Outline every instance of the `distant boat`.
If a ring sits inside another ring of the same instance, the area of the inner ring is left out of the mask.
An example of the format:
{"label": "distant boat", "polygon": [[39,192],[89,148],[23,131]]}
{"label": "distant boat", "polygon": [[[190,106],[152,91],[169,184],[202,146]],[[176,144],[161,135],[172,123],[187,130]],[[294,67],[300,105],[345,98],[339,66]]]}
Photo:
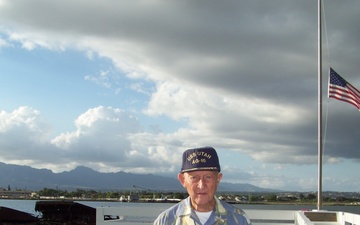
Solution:
{"label": "distant boat", "polygon": [[128,202],[138,202],[140,198],[139,199],[139,194],[137,193],[130,193],[128,197]]}
{"label": "distant boat", "polygon": [[120,202],[126,202],[127,200],[125,196],[126,195],[121,195],[121,197],[119,199]]}

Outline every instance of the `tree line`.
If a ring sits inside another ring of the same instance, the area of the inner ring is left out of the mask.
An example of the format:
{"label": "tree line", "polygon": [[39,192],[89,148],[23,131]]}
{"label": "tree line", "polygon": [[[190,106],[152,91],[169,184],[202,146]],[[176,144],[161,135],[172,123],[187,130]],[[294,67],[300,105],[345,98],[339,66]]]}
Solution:
{"label": "tree line", "polygon": [[[118,200],[123,196],[128,196],[132,194],[138,194],[140,199],[157,199],[165,197],[169,199],[184,199],[189,195],[185,192],[159,192],[127,190],[128,191],[101,191],[78,189],[71,191],[47,188],[37,191],[37,197],[44,196],[55,198],[76,199],[82,199],[101,200],[105,199],[112,200]],[[218,193],[219,198],[227,201],[243,203],[276,202],[291,202],[312,203],[316,203],[317,199],[316,193],[260,193],[255,192],[251,193]],[[360,202],[360,194],[354,195],[345,195],[341,193],[337,194],[324,194],[323,197],[322,202],[333,203],[343,203]]]}

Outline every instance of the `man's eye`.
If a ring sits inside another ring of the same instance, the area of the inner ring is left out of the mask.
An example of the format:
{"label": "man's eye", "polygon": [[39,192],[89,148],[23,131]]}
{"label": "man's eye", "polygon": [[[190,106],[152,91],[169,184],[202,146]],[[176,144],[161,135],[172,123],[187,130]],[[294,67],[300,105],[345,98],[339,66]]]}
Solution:
{"label": "man's eye", "polygon": [[211,180],[215,177],[208,175],[210,176],[206,176],[205,179],[207,180]]}

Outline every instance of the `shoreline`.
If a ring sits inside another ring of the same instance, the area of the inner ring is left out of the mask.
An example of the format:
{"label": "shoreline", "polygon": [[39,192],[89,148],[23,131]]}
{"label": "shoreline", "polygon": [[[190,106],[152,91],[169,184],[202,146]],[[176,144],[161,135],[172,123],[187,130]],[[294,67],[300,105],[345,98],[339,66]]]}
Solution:
{"label": "shoreline", "polygon": [[[97,199],[77,198],[0,198],[0,200],[21,200],[44,201],[81,201],[86,202],[90,201],[97,202],[110,202],[139,203],[177,203],[182,200],[180,199],[141,199],[137,201],[120,201],[117,199]],[[312,205],[316,206],[318,204],[315,202],[247,202],[229,201],[225,201],[230,204],[247,205]],[[322,206],[360,206],[360,202],[323,202]]]}

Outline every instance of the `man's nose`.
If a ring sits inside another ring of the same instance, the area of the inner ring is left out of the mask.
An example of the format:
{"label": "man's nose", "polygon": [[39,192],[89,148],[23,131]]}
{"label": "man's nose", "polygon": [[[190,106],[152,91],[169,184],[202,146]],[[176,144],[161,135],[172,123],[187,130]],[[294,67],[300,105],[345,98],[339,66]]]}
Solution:
{"label": "man's nose", "polygon": [[204,188],[206,183],[205,184],[204,178],[200,178],[197,186],[199,186],[197,187],[201,189]]}

